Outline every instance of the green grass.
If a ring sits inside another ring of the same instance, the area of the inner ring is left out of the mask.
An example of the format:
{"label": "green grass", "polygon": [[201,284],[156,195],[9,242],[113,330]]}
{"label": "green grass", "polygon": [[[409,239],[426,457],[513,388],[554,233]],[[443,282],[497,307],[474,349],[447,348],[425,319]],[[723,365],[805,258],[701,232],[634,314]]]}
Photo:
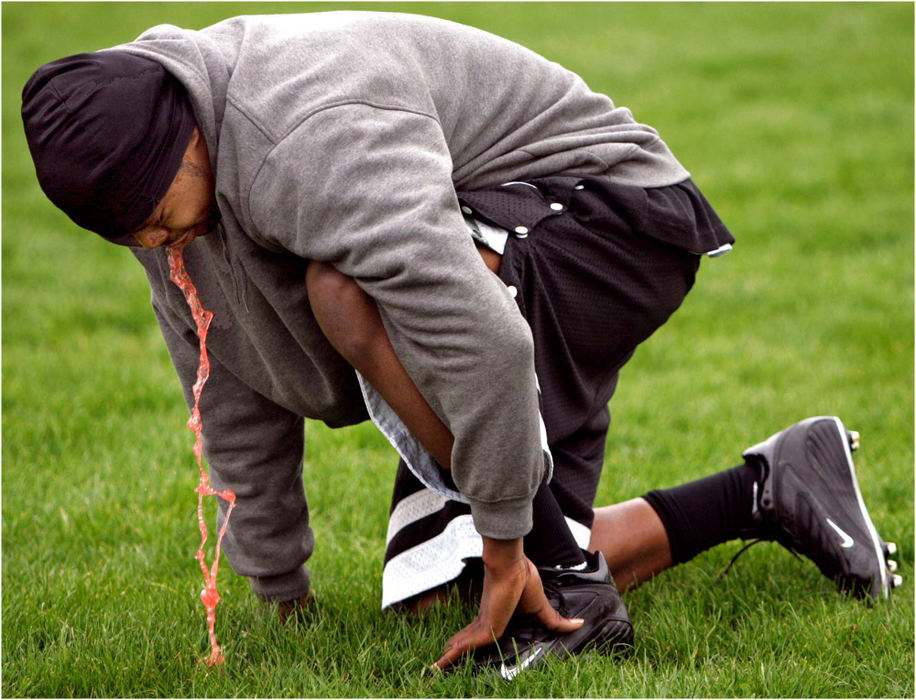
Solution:
{"label": "green grass", "polygon": [[18,117],[20,87],[40,62],[120,43],[161,21],[198,28],[232,14],[321,9],[329,4],[3,4],[3,252],[2,690],[3,696],[250,696],[913,697],[913,4],[410,4],[396,9],[440,15],[504,34],[569,66],[661,132],[740,240],[727,259],[704,262],[696,289],[671,322],[645,345],[622,373],[598,503],[613,502],[736,464],[741,448],[806,415],[836,412],[864,436],[857,462],[864,493],[880,531],[899,542],[904,588],[875,608],[838,596],[813,566],[770,544],[752,549],[720,585],[714,582],[739,544],[722,546],[626,595],[639,642],[634,656],[624,662],[588,655],[524,675],[511,684],[423,674],[445,642],[474,612],[456,604],[414,621],[379,611],[380,572],[394,454],[368,424],[336,432],[310,423],[306,476],[318,544],[310,564],[320,605],[308,620],[283,626],[251,597],[247,583],[223,564],[218,632],[229,662],[217,671],[197,663],[208,652],[196,561],[195,468],[183,401],[151,313],[144,274],[127,253],[79,231],[45,201],[34,180]]}

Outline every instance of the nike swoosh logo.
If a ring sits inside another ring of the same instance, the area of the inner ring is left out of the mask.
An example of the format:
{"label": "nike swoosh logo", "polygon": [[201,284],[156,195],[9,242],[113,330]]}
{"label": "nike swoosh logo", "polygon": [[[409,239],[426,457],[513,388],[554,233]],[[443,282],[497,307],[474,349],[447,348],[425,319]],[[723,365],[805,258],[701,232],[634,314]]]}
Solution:
{"label": "nike swoosh logo", "polygon": [[506,680],[512,680],[521,672],[537,660],[541,656],[544,651],[544,647],[540,646],[531,652],[519,663],[508,667],[503,663],[500,668],[499,673]]}
{"label": "nike swoosh logo", "polygon": [[840,537],[841,539],[839,544],[843,548],[850,548],[854,546],[854,539],[844,531],[829,518],[826,518],[827,524],[833,528]]}

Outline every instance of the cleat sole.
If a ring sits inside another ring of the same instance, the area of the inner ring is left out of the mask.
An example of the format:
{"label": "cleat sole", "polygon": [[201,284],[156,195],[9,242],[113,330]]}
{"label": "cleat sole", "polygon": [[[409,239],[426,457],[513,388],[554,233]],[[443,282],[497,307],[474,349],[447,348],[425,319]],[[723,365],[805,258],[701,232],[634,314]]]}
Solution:
{"label": "cleat sole", "polygon": [[851,452],[859,447],[859,434],[855,431],[847,431],[841,419],[835,416],[828,417],[833,421],[840,436],[846,436],[847,440],[845,444],[847,465],[861,515],[869,532],[876,557],[877,569],[879,580],[877,593],[873,592],[872,596],[876,598],[888,598],[890,590],[893,586],[893,580],[889,577],[885,566],[880,566],[880,562],[887,560],[886,556],[883,551],[886,545],[880,537],[869,515],[862,496],[856,476],[856,469]]}

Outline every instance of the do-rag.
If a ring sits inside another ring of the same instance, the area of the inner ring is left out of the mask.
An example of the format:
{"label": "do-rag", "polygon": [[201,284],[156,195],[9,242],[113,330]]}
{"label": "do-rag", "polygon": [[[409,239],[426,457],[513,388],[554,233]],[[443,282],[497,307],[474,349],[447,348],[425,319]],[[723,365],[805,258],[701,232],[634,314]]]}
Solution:
{"label": "do-rag", "polygon": [[80,226],[113,241],[138,229],[154,210],[176,176],[196,123],[185,89],[160,63],[122,51],[107,50],[65,57],[41,66],[32,76],[23,89],[22,115],[26,136],[40,186],[50,200]]}

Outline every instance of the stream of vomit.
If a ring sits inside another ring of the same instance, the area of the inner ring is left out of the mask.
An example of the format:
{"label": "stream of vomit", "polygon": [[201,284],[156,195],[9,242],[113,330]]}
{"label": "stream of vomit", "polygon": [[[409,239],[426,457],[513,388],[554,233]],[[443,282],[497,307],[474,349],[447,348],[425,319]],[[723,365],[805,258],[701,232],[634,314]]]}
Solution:
{"label": "stream of vomit", "polygon": [[[217,588],[217,576],[222,540],[228,527],[229,517],[236,504],[236,494],[230,490],[217,491],[211,487],[208,475],[202,465],[202,422],[199,406],[202,389],[209,376],[210,368],[206,345],[206,337],[213,313],[202,306],[196,288],[186,270],[183,255],[183,245],[167,248],[171,281],[180,288],[191,311],[198,333],[200,348],[200,357],[196,381],[193,387],[194,404],[187,426],[195,435],[194,452],[199,470],[198,501],[197,515],[201,539],[196,556],[203,573],[205,584],[200,597],[205,607],[211,651],[205,663],[212,666],[222,664],[225,660],[215,634],[215,610],[220,598]],[[227,501],[229,505],[225,520],[218,533],[212,566],[208,568],[203,549],[209,535],[203,512],[203,498],[208,495],[216,495]]]}

